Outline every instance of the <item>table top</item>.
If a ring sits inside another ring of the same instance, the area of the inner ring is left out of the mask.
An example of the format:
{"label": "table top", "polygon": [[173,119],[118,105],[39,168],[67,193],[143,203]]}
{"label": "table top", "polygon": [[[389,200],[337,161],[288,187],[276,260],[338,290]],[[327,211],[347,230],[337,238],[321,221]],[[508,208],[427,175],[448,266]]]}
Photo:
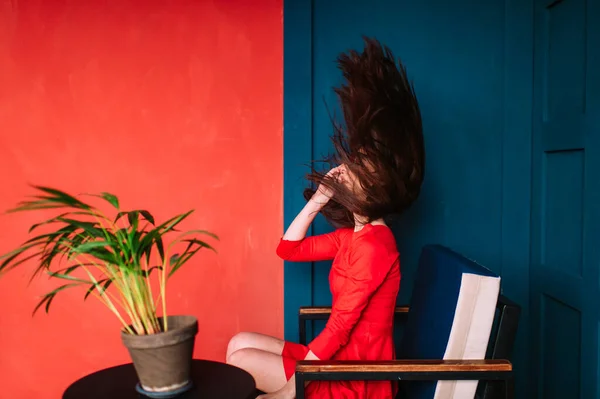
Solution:
{"label": "table top", "polygon": [[[200,398],[223,399],[254,399],[257,394],[254,379],[246,372],[238,368],[222,363],[204,360],[194,360],[192,366],[192,377],[194,384],[193,389],[177,397],[177,399],[193,399]],[[142,399],[147,397],[138,393],[135,387],[139,380],[131,363],[98,371],[75,382],[64,392],[63,399],[104,399],[109,398],[132,399]]]}

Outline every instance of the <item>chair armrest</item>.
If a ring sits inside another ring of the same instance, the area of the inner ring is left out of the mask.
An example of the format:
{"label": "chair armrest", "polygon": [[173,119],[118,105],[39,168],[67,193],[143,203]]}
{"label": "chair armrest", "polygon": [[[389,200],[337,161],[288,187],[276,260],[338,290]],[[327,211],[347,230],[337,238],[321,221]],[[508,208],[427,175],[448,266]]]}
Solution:
{"label": "chair armrest", "polygon": [[344,372],[360,373],[381,372],[393,372],[400,373],[409,372],[413,373],[448,372],[464,372],[468,371],[485,372],[499,371],[500,372],[507,372],[512,371],[512,362],[505,360],[396,360],[392,361],[297,361],[296,372],[307,373],[335,372],[339,373]]}
{"label": "chair armrest", "polygon": [[389,361],[299,361],[296,366],[296,399],[305,399],[305,382],[318,380],[327,381],[406,381],[427,380],[431,381],[442,380],[475,380],[504,381],[506,396],[512,398],[514,394],[512,364],[507,360],[397,360]]}
{"label": "chair armrest", "polygon": [[[324,318],[328,317],[331,313],[332,307],[329,306],[325,307],[310,307],[300,307],[299,311],[299,315],[308,317],[315,316],[324,316]],[[406,306],[397,306],[395,309],[395,314],[408,313],[410,307]]]}

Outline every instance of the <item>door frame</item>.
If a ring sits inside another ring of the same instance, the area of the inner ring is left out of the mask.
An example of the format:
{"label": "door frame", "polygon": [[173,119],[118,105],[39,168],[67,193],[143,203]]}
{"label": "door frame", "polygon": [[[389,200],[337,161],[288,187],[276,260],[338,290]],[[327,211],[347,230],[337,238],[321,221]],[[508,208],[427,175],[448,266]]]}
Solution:
{"label": "door frame", "polygon": [[[284,74],[284,116],[283,126],[284,146],[283,151],[284,167],[283,186],[284,230],[288,226],[306,203],[299,185],[304,183],[304,177],[308,171],[305,165],[313,158],[312,99],[312,22],[313,0],[283,0],[284,25]],[[313,305],[312,285],[314,265],[310,263],[284,262],[284,334],[286,340],[298,342],[298,320],[297,316],[299,307]],[[311,225],[308,234],[313,234]]]}

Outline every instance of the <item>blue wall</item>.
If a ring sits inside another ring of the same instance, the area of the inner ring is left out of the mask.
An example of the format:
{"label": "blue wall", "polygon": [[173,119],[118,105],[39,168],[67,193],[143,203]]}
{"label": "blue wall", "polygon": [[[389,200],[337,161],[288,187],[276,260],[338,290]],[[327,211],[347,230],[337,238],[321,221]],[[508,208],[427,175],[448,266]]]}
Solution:
{"label": "blue wall", "polygon": [[[334,63],[337,53],[352,48],[362,48],[361,35],[374,36],[389,46],[404,62],[414,82],[423,114],[427,157],[426,177],[421,198],[394,228],[401,253],[403,278],[399,302],[408,303],[420,248],[427,243],[442,243],[480,262],[503,275],[503,292],[524,307],[516,353],[520,397],[527,398],[529,312],[529,243],[531,142],[533,11],[530,1],[496,1],[476,2],[465,0],[450,3],[443,1],[389,1],[365,2],[289,0],[284,2],[284,168],[285,222],[287,226],[303,205],[302,191],[307,162],[325,154],[330,148],[328,136],[332,132],[325,103],[335,111],[337,102],[330,88],[341,81]],[[300,305],[328,305],[331,299],[327,283],[328,264],[287,264],[285,270],[285,339],[297,340],[297,310]],[[331,229],[320,217],[313,226],[311,234],[320,234]]]}

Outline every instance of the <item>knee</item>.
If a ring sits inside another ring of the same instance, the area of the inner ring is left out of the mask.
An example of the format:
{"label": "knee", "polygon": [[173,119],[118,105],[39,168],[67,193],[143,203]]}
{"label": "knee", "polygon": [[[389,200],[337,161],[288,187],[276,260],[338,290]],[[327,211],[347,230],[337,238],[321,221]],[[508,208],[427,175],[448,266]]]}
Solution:
{"label": "knee", "polygon": [[227,356],[226,362],[227,364],[241,368],[246,364],[248,360],[251,355],[252,349],[248,348],[243,348],[234,351]]}
{"label": "knee", "polygon": [[250,346],[249,334],[245,332],[240,332],[231,338],[228,344],[226,356],[227,364],[231,356],[235,353]]}

